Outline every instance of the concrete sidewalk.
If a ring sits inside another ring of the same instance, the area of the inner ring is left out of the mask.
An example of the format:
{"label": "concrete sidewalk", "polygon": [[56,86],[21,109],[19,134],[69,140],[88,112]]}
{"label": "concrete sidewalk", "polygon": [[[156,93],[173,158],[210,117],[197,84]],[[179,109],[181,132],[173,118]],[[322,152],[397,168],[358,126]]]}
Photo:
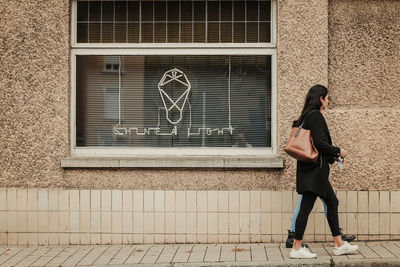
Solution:
{"label": "concrete sidewalk", "polygon": [[400,266],[400,241],[386,241],[382,242],[351,242],[360,246],[360,250],[351,255],[337,256],[332,256],[332,243],[311,243],[311,250],[319,256],[314,260],[293,260],[289,258],[290,249],[285,248],[284,244],[273,243],[249,244],[202,244],[146,245],[71,246],[31,247],[0,247],[0,266],[7,266],[127,266],[131,265],[148,266],[266,266],[343,266],[366,266],[370,265],[389,266]]}

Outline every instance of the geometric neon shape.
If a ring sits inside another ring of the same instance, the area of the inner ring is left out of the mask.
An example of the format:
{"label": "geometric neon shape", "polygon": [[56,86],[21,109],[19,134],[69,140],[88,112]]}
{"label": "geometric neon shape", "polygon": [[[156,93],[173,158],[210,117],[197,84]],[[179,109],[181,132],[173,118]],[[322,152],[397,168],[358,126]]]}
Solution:
{"label": "geometric neon shape", "polygon": [[[182,113],[184,109],[186,103],[191,89],[191,85],[185,74],[180,70],[175,68],[165,72],[158,84],[158,87],[163,104],[166,111],[166,119],[172,124],[178,124],[182,119]],[[179,117],[174,119],[170,115],[173,110],[177,110],[179,113]],[[178,96],[174,97],[171,96],[173,90],[174,93],[178,93]]]}

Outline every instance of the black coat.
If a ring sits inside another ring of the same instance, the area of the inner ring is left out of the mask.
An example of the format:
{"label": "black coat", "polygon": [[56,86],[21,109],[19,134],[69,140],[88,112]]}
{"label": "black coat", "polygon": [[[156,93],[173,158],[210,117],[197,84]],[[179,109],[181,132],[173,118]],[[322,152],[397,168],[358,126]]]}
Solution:
{"label": "black coat", "polygon": [[308,163],[297,161],[296,184],[296,189],[299,194],[306,192],[312,192],[320,196],[325,197],[329,181],[329,173],[330,169],[329,164],[334,163],[340,152],[340,148],[332,146],[332,142],[327,124],[321,112],[313,110],[306,115],[304,122],[303,128],[310,130],[314,145],[319,152],[319,158],[317,163]]}

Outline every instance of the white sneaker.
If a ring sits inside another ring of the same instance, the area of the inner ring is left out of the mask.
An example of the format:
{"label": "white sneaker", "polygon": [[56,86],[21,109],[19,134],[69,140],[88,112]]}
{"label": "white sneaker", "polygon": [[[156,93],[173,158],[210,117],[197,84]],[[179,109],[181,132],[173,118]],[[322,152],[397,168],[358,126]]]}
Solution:
{"label": "white sneaker", "polygon": [[314,253],[311,253],[307,248],[303,247],[302,247],[298,250],[294,250],[292,247],[290,254],[290,258],[297,259],[310,259],[315,258],[318,256]]}
{"label": "white sneaker", "polygon": [[342,246],[338,248],[336,247],[334,247],[333,252],[333,254],[337,256],[346,254],[351,253],[359,249],[358,245],[352,245],[346,241],[343,241],[343,242]]}

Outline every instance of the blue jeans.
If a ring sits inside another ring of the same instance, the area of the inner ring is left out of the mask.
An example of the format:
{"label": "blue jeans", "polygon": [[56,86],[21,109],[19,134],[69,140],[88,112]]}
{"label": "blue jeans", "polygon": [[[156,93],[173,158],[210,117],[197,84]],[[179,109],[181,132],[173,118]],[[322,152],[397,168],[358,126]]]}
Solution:
{"label": "blue jeans", "polygon": [[[302,195],[300,195],[300,196],[297,203],[296,207],[292,215],[292,219],[290,229],[291,232],[294,232],[295,230],[295,225],[297,217],[299,212],[302,199]],[[327,206],[325,202],[321,199],[322,202],[324,206],[325,216],[327,216]]]}

